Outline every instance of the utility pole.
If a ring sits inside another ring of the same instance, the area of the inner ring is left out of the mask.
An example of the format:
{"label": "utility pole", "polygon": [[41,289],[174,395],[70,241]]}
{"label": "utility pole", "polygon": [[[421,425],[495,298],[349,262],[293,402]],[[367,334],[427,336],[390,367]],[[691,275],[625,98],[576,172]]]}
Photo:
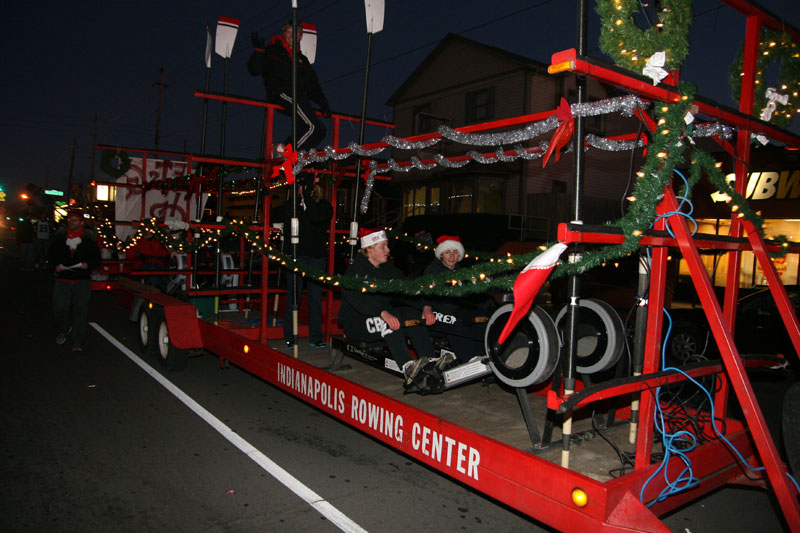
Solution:
{"label": "utility pole", "polygon": [[73,142],[70,146],[72,149],[70,170],[68,178],[67,195],[67,207],[69,207],[71,198],[72,188],[73,173],[74,169],[75,153],[77,146],[77,141],[74,137]]}
{"label": "utility pole", "polygon": [[98,123],[98,119],[97,114],[94,119],[93,142],[92,158],[92,162],[90,178],[89,182],[92,183],[95,179],[95,167],[96,153],[97,139]]}
{"label": "utility pole", "polygon": [[162,111],[163,91],[167,86],[164,82],[164,70],[162,66],[160,69],[160,79],[158,82],[154,82],[152,86],[159,86],[159,91],[158,100],[157,117],[155,133],[155,150],[159,150],[159,146],[160,132]]}

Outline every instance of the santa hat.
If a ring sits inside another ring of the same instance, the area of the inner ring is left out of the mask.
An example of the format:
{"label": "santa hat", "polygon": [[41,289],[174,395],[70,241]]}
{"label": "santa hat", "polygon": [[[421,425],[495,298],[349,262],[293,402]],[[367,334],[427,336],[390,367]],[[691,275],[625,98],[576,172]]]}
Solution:
{"label": "santa hat", "polygon": [[450,250],[455,250],[459,252],[459,257],[458,261],[461,261],[465,255],[465,250],[458,236],[441,235],[437,240],[437,246],[435,249],[435,257],[440,260],[443,253]]}
{"label": "santa hat", "polygon": [[84,219],[84,215],[80,212],[74,209],[70,209],[67,214],[65,218],[66,219],[73,217],[83,220]]}
{"label": "santa hat", "polygon": [[361,248],[363,249],[376,244],[384,241],[388,241],[387,235],[384,230],[367,229],[363,228],[360,231],[360,236]]}

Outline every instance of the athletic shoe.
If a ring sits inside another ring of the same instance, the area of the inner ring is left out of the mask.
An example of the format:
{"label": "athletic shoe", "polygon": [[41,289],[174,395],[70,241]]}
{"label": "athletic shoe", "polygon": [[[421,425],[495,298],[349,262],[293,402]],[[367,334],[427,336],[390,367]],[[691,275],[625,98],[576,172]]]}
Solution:
{"label": "athletic shoe", "polygon": [[417,375],[430,361],[427,357],[423,356],[413,360],[406,362],[403,366],[403,373],[406,380],[406,384],[411,384],[414,379]]}
{"label": "athletic shoe", "polygon": [[285,343],[286,348],[288,349],[292,349],[294,346],[294,342],[291,340],[286,340]]}
{"label": "athletic shoe", "polygon": [[80,346],[76,346],[72,348],[73,353],[74,352],[82,352],[83,350],[84,349]]}
{"label": "athletic shoe", "polygon": [[431,359],[431,362],[435,362],[435,366],[440,372],[450,367],[452,363],[457,359],[454,353],[446,350],[441,350],[441,357]]}
{"label": "athletic shoe", "polygon": [[65,332],[61,332],[57,334],[56,341],[55,339],[56,344],[61,345],[65,344],[66,341],[68,336],[71,333],[72,329],[71,327]]}
{"label": "athletic shoe", "polygon": [[310,341],[309,346],[313,348],[325,348],[328,346],[326,342],[322,341],[317,341],[319,342],[311,342]]}

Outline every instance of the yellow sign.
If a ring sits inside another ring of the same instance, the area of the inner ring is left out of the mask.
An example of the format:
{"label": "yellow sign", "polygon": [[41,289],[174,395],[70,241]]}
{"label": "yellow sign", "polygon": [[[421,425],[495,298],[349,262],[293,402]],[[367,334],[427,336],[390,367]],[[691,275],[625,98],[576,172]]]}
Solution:
{"label": "yellow sign", "polygon": [[2,191],[0,191],[0,202],[5,202],[6,200],[6,193]]}

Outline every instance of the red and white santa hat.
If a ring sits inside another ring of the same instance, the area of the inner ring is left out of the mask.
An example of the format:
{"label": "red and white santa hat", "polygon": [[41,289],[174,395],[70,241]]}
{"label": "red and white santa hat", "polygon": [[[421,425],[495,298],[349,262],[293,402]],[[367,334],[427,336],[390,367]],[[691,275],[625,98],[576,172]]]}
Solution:
{"label": "red and white santa hat", "polygon": [[384,230],[380,230],[372,229],[361,228],[360,233],[360,241],[362,249],[366,248],[384,241],[388,241],[387,235]]}
{"label": "red and white santa hat", "polygon": [[459,252],[459,257],[458,261],[461,261],[465,255],[465,250],[458,236],[441,235],[437,240],[437,246],[435,249],[435,255],[437,259],[441,259],[441,255],[445,252],[451,250],[455,250]]}

